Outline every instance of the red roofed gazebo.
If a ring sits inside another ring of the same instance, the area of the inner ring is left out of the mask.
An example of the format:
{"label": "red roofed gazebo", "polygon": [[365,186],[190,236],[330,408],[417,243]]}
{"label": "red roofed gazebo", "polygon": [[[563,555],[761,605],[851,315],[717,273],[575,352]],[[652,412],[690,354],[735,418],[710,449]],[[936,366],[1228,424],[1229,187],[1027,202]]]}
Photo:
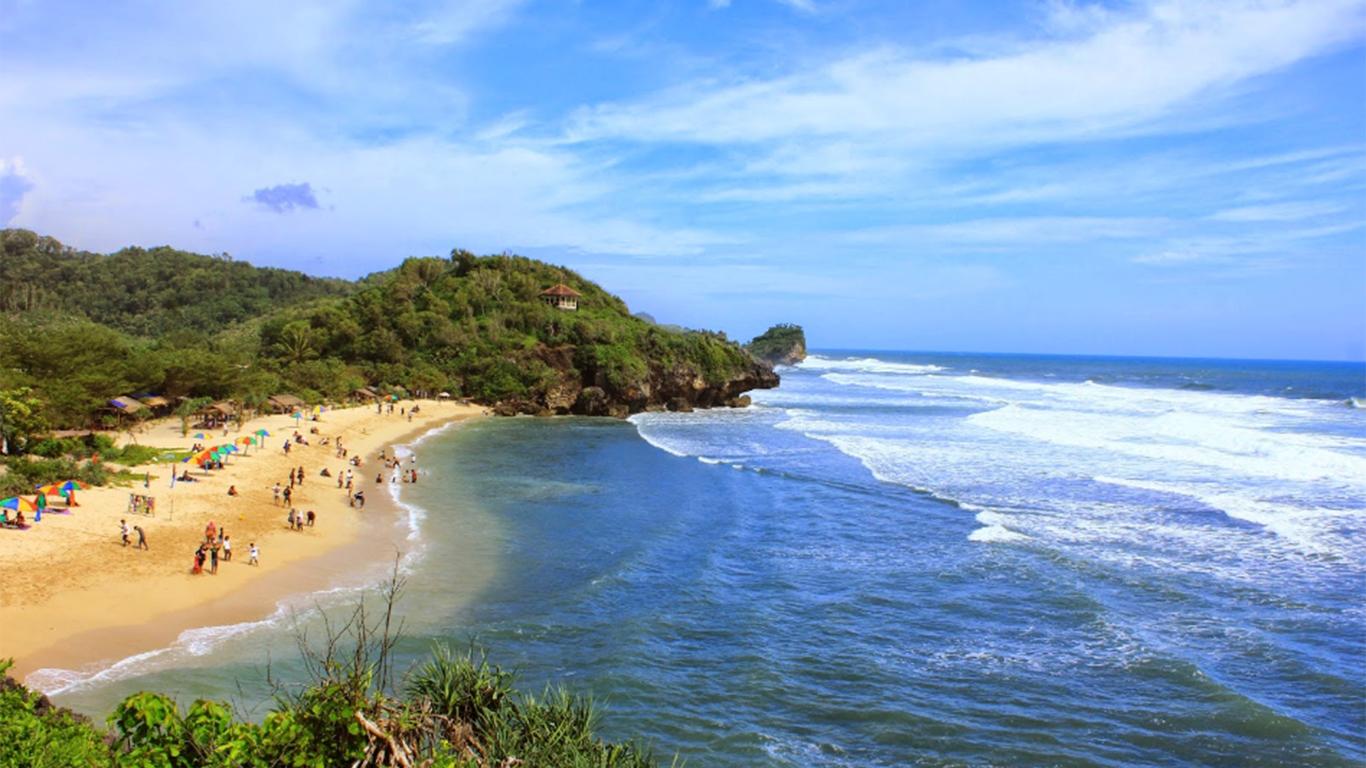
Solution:
{"label": "red roofed gazebo", "polygon": [[578,309],[578,300],[581,294],[563,283],[554,286],[542,292],[540,296],[546,303],[559,309],[572,311]]}

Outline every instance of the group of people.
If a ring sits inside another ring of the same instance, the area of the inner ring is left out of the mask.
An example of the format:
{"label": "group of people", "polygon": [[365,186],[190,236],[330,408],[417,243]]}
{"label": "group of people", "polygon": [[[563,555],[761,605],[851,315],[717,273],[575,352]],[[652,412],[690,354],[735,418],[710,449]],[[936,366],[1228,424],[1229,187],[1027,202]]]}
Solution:
{"label": "group of people", "polygon": [[[400,479],[404,483],[418,483],[417,469],[413,466],[416,462],[416,456],[410,456],[408,469],[403,469],[401,457],[395,456],[391,458],[387,456],[385,451],[381,451],[380,457],[385,469],[391,472],[390,483],[398,483]],[[376,474],[375,484],[383,484],[383,471]]]}
{"label": "group of people", "polygon": [[[204,538],[195,551],[192,569],[192,574],[203,574],[207,562],[210,574],[216,575],[220,559],[225,562],[232,561],[232,543],[224,528],[217,527],[211,520],[206,527]],[[248,565],[259,565],[259,551],[255,543],[251,541],[248,552]]]}
{"label": "group of people", "polygon": [[290,530],[302,531],[306,524],[309,527],[313,527],[316,520],[316,514],[312,509],[302,513],[291,507],[287,518]]}

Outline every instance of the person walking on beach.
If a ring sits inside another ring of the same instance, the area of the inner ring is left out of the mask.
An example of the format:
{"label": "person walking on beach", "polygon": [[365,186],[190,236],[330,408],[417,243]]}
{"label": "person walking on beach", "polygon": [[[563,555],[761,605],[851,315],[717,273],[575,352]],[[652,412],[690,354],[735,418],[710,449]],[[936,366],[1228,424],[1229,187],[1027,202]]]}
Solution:
{"label": "person walking on beach", "polygon": [[297,469],[298,483],[300,485],[304,484],[305,473],[304,468],[301,464]]}
{"label": "person walking on beach", "polygon": [[211,566],[210,567],[210,573],[216,575],[218,564],[220,551],[218,543],[214,543],[209,549]]}
{"label": "person walking on beach", "polygon": [[289,474],[289,487],[292,488],[296,485],[296,474],[295,470],[291,467]]}
{"label": "person walking on beach", "polygon": [[295,529],[296,517],[296,511],[291,507],[287,519],[288,524],[292,531]]}
{"label": "person walking on beach", "polygon": [[307,527],[313,527],[315,523],[316,516],[314,510],[308,510],[306,514],[307,522]]}
{"label": "person walking on beach", "polygon": [[279,482],[276,482],[273,487],[273,503],[278,506],[280,501],[281,493],[281,486]]}
{"label": "person walking on beach", "polygon": [[224,536],[222,540],[223,556],[224,561],[231,561],[232,555],[230,537]]}
{"label": "person walking on beach", "polygon": [[205,558],[205,545],[201,544],[195,551],[194,560],[194,565],[192,571],[193,574],[201,574]]}
{"label": "person walking on beach", "polygon": [[259,557],[259,550],[253,541],[249,545],[249,558],[248,565],[258,566],[259,564],[258,555]]}
{"label": "person walking on beach", "polygon": [[130,544],[130,529],[125,519],[121,519],[120,522],[121,538],[122,544],[126,549]]}
{"label": "person walking on beach", "polygon": [[292,488],[285,488],[283,492],[283,500],[285,505],[287,506],[291,503],[292,495]]}
{"label": "person walking on beach", "polygon": [[147,543],[145,532],[139,524],[132,527],[137,534],[137,540],[136,549],[143,550],[149,550],[149,547]]}

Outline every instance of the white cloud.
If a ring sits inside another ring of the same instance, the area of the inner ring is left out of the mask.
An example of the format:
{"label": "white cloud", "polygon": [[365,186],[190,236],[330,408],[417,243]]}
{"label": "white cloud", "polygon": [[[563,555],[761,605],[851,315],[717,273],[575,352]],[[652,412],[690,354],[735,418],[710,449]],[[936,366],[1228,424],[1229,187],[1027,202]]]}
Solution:
{"label": "white cloud", "polygon": [[1113,135],[1168,115],[1210,91],[1226,88],[1328,50],[1361,35],[1366,19],[1360,0],[1286,2],[1195,4],[1160,2],[1127,17],[1108,13],[1101,24],[1087,24],[1085,36],[1036,40],[985,57],[924,59],[892,46],[855,54],[781,77],[692,84],[644,101],[604,104],[579,112],[568,133],[568,140],[624,139],[629,141],[759,145],[800,139],[833,138],[907,148],[936,146],[971,147]]}
{"label": "white cloud", "polygon": [[1218,211],[1210,217],[1215,220],[1229,222],[1284,222],[1323,217],[1344,211],[1346,207],[1333,203],[1300,201],[1302,202],[1287,202],[1231,208]]}

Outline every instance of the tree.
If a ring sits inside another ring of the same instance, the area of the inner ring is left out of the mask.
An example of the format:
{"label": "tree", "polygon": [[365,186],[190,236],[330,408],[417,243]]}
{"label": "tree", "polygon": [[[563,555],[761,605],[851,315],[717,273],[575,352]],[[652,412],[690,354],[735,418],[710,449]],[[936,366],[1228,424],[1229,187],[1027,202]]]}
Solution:
{"label": "tree", "polygon": [[44,431],[45,423],[41,415],[42,402],[32,395],[31,387],[20,387],[0,391],[0,453],[8,454],[12,446],[17,452],[25,449],[32,437]]}

